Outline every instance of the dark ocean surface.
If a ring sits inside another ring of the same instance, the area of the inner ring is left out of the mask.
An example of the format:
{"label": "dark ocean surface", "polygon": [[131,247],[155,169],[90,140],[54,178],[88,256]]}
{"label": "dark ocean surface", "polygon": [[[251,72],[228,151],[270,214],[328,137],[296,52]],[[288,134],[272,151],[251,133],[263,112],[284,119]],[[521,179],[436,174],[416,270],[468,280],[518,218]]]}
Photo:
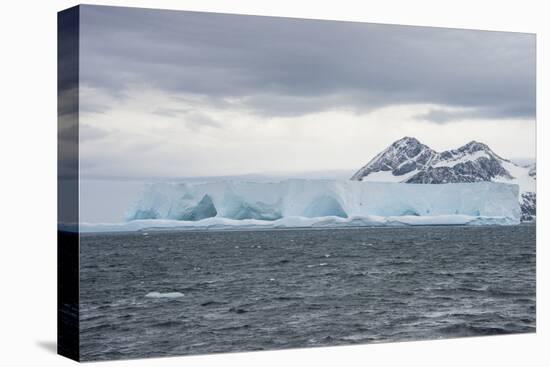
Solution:
{"label": "dark ocean surface", "polygon": [[80,296],[81,358],[85,360],[117,359],[305,347],[534,332],[536,316],[535,289],[535,225],[468,227],[464,226],[336,229],[203,232],[140,232],[125,234],[83,234],[80,243],[81,288]]}

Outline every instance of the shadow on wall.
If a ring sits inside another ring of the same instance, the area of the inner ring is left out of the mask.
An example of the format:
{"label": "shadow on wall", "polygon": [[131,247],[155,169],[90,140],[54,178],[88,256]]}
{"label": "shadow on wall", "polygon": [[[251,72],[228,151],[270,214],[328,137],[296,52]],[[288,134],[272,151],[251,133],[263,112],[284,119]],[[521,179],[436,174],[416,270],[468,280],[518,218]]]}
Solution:
{"label": "shadow on wall", "polygon": [[51,353],[57,354],[57,343],[54,341],[36,341],[36,345],[47,351]]}

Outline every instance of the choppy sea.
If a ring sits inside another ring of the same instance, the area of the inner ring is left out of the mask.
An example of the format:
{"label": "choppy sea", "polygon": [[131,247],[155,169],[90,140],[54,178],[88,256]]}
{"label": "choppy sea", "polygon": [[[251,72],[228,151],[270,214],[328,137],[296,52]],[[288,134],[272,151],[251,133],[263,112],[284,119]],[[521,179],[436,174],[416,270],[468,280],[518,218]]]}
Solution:
{"label": "choppy sea", "polygon": [[270,230],[261,231],[179,232],[151,232],[83,234],[80,240],[80,295],[81,359],[86,360],[117,359],[368,343],[534,332],[536,322],[535,225],[477,227],[473,226]]}

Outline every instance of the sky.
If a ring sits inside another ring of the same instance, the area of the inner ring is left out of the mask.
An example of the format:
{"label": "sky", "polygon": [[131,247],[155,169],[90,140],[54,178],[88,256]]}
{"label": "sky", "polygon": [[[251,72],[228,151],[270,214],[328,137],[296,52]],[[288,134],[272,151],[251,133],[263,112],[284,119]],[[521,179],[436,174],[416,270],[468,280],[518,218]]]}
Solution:
{"label": "sky", "polygon": [[437,151],[456,148],[472,140],[484,142],[503,157],[524,162],[535,159],[535,55],[535,34],[452,29],[222,14],[93,6],[80,6],[80,170],[83,178],[121,179],[151,179],[169,177],[226,176],[254,174],[343,171],[352,172],[365,164],[376,154],[401,137],[413,136]]}

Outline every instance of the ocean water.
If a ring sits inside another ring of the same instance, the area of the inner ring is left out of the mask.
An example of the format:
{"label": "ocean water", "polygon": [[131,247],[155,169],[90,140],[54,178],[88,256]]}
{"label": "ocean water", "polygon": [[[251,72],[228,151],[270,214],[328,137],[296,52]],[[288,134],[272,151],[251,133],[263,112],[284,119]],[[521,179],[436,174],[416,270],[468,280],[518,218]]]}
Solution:
{"label": "ocean water", "polygon": [[536,322],[535,225],[478,227],[454,226],[444,227],[357,228],[336,229],[203,232],[140,232],[125,234],[83,234],[80,241],[80,298],[81,360],[100,360],[338,345],[534,332]]}

